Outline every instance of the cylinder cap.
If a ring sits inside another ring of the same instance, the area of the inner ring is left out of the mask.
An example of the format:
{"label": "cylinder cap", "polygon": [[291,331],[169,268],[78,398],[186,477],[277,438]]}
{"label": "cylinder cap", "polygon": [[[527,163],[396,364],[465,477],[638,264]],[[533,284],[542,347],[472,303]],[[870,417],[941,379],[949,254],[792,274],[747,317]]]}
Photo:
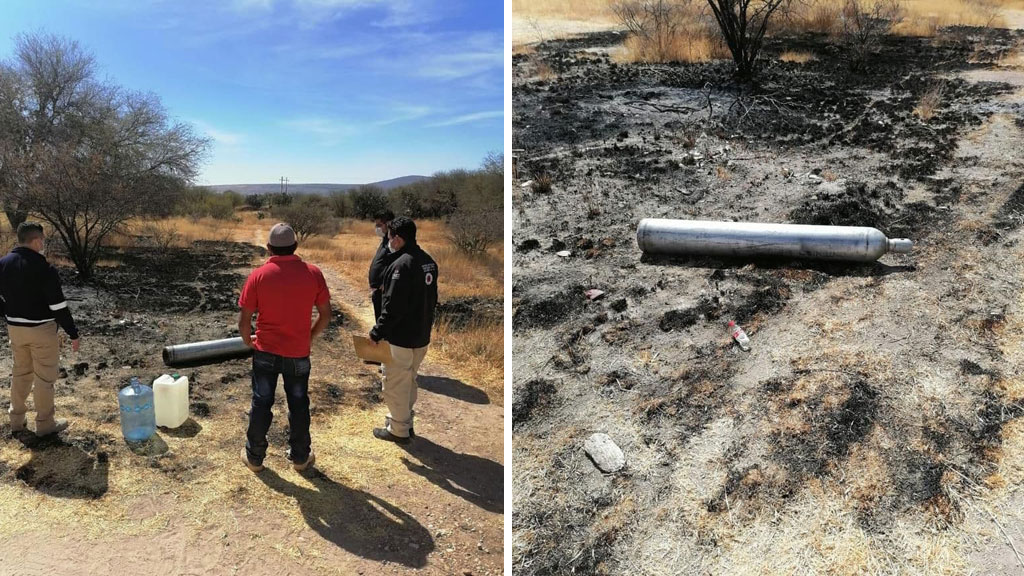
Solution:
{"label": "cylinder cap", "polygon": [[909,239],[901,238],[899,239],[889,239],[888,242],[889,252],[898,253],[910,253],[913,247],[913,241]]}

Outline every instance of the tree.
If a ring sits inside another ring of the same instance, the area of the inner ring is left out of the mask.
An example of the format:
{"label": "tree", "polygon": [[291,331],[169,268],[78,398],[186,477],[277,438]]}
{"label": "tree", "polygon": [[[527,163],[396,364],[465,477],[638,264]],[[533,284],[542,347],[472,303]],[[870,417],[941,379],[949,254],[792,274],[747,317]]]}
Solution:
{"label": "tree", "polygon": [[613,4],[611,8],[617,18],[649,53],[645,55],[654,61],[663,62],[675,59],[677,42],[688,17],[692,15],[690,8],[691,0],[625,0]]}
{"label": "tree", "polygon": [[34,151],[61,141],[73,128],[72,117],[80,103],[88,101],[95,97],[97,86],[91,81],[95,66],[93,57],[80,48],[77,42],[49,35],[19,35],[15,40],[15,57],[13,61],[0,64],[0,200],[13,228],[25,221],[28,215],[26,208],[20,203],[33,171],[31,160]]}
{"label": "tree", "polygon": [[324,198],[314,197],[308,197],[287,206],[282,207],[274,212],[275,216],[290,225],[296,234],[298,242],[302,243],[310,237],[333,232],[332,226],[334,222],[331,215],[331,210]]}
{"label": "tree", "polygon": [[504,153],[491,151],[492,152],[488,152],[481,164],[481,171],[487,174],[496,175],[503,178],[504,174]]}
{"label": "tree", "polygon": [[881,37],[889,33],[902,19],[902,4],[900,0],[845,0],[840,15],[842,36],[851,54],[851,69],[858,71],[863,70],[869,54],[877,45]]}
{"label": "tree", "polygon": [[463,252],[470,254],[485,252],[490,245],[502,239],[503,231],[503,213],[498,210],[480,210],[460,211],[448,218],[449,238],[452,243]]}
{"label": "tree", "polygon": [[753,77],[755,66],[769,22],[773,15],[790,4],[790,0],[707,0],[724,39],[731,53],[737,68],[736,73],[739,78],[747,80]]}
{"label": "tree", "polygon": [[356,218],[363,219],[370,219],[377,213],[389,209],[390,205],[388,196],[383,190],[378,187],[372,186],[362,186],[355,189],[350,192],[353,214]]}
{"label": "tree", "polygon": [[3,122],[0,126],[0,147],[3,176],[0,181],[5,209],[12,223],[32,212],[51,225],[83,278],[90,278],[105,237],[154,204],[170,204],[186,183],[195,177],[209,140],[196,136],[187,124],[171,122],[156,95],[128,91],[94,77],[94,59],[74,41],[51,35],[22,35],[16,39],[15,61],[4,65],[2,102]]}
{"label": "tree", "polygon": [[347,193],[343,190],[335,190],[330,193],[328,197],[328,202],[335,217],[340,218],[345,218],[351,215],[351,204]]}
{"label": "tree", "polygon": [[262,208],[264,204],[264,197],[259,194],[251,194],[245,197],[245,201],[246,205],[255,210],[258,210]]}

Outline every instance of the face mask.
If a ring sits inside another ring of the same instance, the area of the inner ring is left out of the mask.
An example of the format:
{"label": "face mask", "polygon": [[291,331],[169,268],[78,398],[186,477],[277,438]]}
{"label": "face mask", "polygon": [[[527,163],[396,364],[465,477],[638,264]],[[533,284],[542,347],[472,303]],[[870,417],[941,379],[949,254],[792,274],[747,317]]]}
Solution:
{"label": "face mask", "polygon": [[388,245],[388,249],[389,247],[390,252],[396,252],[398,249],[395,244],[395,239],[390,239]]}
{"label": "face mask", "polygon": [[380,227],[375,227],[375,232],[378,237],[383,238],[385,235],[383,229]]}

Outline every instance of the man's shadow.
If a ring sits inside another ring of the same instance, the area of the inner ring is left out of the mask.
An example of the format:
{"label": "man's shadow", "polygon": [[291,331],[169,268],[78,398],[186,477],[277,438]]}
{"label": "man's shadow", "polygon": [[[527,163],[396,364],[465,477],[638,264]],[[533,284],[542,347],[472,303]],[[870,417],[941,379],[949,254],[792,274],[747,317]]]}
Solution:
{"label": "man's shadow", "polygon": [[428,555],[434,550],[434,542],[429,532],[410,515],[394,505],[371,494],[339,484],[316,468],[303,475],[314,485],[315,489],[299,486],[284,479],[268,467],[256,476],[271,489],[295,499],[308,525],[325,539],[342,548],[365,559],[398,563],[413,568],[425,567]]}
{"label": "man's shadow", "polygon": [[106,452],[101,451],[93,455],[79,446],[67,442],[58,436],[38,438],[31,432],[15,432],[15,437],[31,451],[31,459],[14,471],[14,477],[41,493],[60,498],[97,499],[103,496],[108,490],[109,459]]}
{"label": "man's shadow", "polygon": [[468,454],[458,453],[422,437],[417,437],[403,448],[423,464],[417,464],[406,458],[401,459],[408,469],[424,477],[437,486],[490,512],[503,513],[503,465],[488,459]]}
{"label": "man's shadow", "polygon": [[489,396],[483,391],[457,380],[450,378],[438,376],[428,376],[420,375],[417,379],[417,384],[418,388],[466,402],[474,404],[490,404]]}

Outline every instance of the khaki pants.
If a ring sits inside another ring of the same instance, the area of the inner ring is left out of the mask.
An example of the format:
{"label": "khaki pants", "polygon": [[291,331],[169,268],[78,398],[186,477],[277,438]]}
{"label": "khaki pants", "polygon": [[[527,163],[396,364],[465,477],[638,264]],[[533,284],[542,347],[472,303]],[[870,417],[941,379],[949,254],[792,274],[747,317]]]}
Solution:
{"label": "khaki pants", "polygon": [[385,364],[385,374],[383,380],[383,397],[389,412],[387,416],[387,429],[396,436],[403,437],[409,437],[409,430],[413,425],[414,412],[413,408],[417,397],[417,386],[416,379],[418,370],[427,352],[427,347],[413,349],[390,345],[392,359],[390,363]]}
{"label": "khaki pants", "polygon": [[8,330],[13,357],[13,368],[11,392],[11,404],[9,412],[12,429],[24,428],[27,409],[26,401],[31,391],[33,397],[36,416],[37,429],[53,428],[54,420],[54,384],[58,377],[59,347],[57,327],[53,321],[34,327],[24,327],[9,325]]}

